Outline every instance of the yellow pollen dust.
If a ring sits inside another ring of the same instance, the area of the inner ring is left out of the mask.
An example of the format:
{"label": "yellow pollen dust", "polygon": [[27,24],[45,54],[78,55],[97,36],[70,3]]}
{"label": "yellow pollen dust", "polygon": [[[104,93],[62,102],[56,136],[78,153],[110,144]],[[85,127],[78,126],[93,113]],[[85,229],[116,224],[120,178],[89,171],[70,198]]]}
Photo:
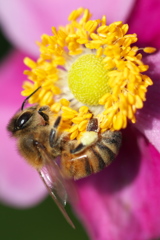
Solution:
{"label": "yellow pollen dust", "polygon": [[69,71],[68,72],[68,84],[71,91],[77,100],[85,104],[90,105],[97,105],[99,104],[99,100],[102,96],[110,91],[110,87],[108,85],[108,72],[109,71],[104,68],[103,57],[96,57],[96,55],[92,54],[85,54],[81,56],[72,64],[72,65]]}

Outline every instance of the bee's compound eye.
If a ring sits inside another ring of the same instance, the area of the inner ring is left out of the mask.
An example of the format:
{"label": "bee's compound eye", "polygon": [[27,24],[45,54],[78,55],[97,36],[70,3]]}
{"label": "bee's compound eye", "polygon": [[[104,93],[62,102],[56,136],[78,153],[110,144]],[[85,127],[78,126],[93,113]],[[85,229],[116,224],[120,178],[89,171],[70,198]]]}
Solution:
{"label": "bee's compound eye", "polygon": [[15,126],[15,130],[17,130],[21,129],[25,127],[25,125],[30,118],[31,118],[32,114],[31,112],[26,112],[22,114],[17,120]]}

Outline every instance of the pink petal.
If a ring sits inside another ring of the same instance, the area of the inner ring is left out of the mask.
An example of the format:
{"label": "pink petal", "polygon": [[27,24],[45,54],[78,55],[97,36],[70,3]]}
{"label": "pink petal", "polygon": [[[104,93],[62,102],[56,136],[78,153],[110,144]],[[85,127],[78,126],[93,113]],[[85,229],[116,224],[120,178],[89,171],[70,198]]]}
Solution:
{"label": "pink petal", "polygon": [[76,9],[82,6],[89,9],[93,14],[94,19],[102,17],[103,14],[106,14],[110,22],[118,20],[125,20],[129,15],[135,0],[126,1],[124,0],[107,0],[96,1],[88,0],[89,1],[81,0],[76,1],[72,0],[68,1],[58,0],[51,1],[51,0],[42,1],[44,0],[26,0],[28,1],[14,0],[10,1],[6,0],[1,3],[0,14],[1,21],[5,32],[16,47],[29,52],[31,54],[37,54],[37,48],[35,44],[35,41],[39,40],[41,35],[44,33],[51,34],[51,26],[57,26],[66,24],[68,16],[72,10]]}
{"label": "pink petal", "polygon": [[160,153],[160,67],[159,69],[160,61],[160,52],[157,53],[149,56],[145,59],[145,63],[149,65],[150,67],[148,73],[151,78],[152,79],[154,84],[148,88],[147,99],[142,110],[140,110],[137,116],[137,121],[136,126],[149,140],[157,149]]}
{"label": "pink petal", "polygon": [[132,13],[129,20],[128,21],[130,28],[130,33],[137,32],[139,41],[142,46],[151,45],[151,46],[160,47],[160,26],[159,22],[160,10],[160,1],[158,0],[147,1],[145,0],[137,0],[136,3]]}
{"label": "pink petal", "polygon": [[46,195],[46,190],[43,184],[36,171],[29,166],[22,157],[19,156],[17,152],[15,142],[10,138],[8,133],[6,130],[6,126],[9,120],[18,109],[19,109],[23,99],[20,95],[21,85],[24,78],[25,78],[22,73],[24,69],[23,61],[24,55],[18,52],[12,52],[1,66],[0,71],[1,86],[0,91],[0,105],[1,113],[0,124],[1,140],[0,163],[0,200],[7,204],[20,207],[25,207],[36,204],[43,199]]}
{"label": "pink petal", "polygon": [[138,132],[133,129],[128,129],[123,132],[123,141],[120,153],[114,163],[101,172],[85,179],[77,181],[77,184],[79,192],[79,204],[75,205],[75,208],[82,221],[87,229],[91,240],[117,240],[121,239],[126,240],[147,240],[157,238],[160,234],[160,187],[159,189],[160,181],[160,155],[153,146],[149,144],[145,138]]}

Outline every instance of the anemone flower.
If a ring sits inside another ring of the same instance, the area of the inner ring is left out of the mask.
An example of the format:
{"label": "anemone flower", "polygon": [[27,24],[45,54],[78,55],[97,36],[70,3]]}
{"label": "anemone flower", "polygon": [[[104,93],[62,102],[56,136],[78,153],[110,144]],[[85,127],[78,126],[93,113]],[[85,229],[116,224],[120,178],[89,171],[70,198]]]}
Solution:
{"label": "anemone flower", "polygon": [[[136,124],[130,123],[123,132],[123,138],[122,147],[116,161],[107,168],[99,173],[76,182],[79,199],[78,203],[74,205],[75,210],[78,214],[92,239],[134,239],[140,240],[157,238],[160,234],[159,225],[160,227],[160,218],[159,220],[160,209],[159,205],[160,199],[159,185],[160,181],[159,173],[160,145],[158,139],[160,114],[159,97],[159,88],[160,90],[158,62],[160,57],[158,53],[143,59],[145,64],[141,64],[140,71],[136,72],[140,78],[142,72],[147,70],[146,63],[151,66],[148,72],[149,78],[146,74],[143,78],[145,87],[151,83],[150,77],[154,84],[149,89],[143,109],[139,110],[136,114],[129,114],[128,117],[133,123],[137,119]],[[149,3],[152,6],[143,5],[143,1],[139,1],[130,20],[132,29],[136,28],[134,24],[141,25],[137,21],[142,17],[141,21],[142,25],[146,25],[148,17],[147,13],[153,5],[155,19],[159,5],[154,7],[155,2]],[[26,95],[36,86],[38,77],[42,78],[44,71],[40,72],[36,71],[36,66],[41,63],[45,62],[44,58],[37,62],[27,59],[26,64],[32,69],[25,72],[34,83],[32,85],[27,82],[23,85],[25,89],[23,93]],[[67,101],[53,102],[48,93],[48,102],[54,112],[55,111],[62,109],[65,120],[70,120],[76,116],[80,117],[77,112],[82,106],[76,103],[76,109],[72,117],[68,113],[68,104],[71,95],[65,94],[69,91],[65,92],[63,96]],[[155,46],[159,46],[159,40],[154,37],[158,35],[158,26],[152,29],[149,27],[147,33],[143,34],[139,41],[141,47],[144,40],[148,44],[153,42]],[[109,124],[102,120],[101,128],[105,130],[109,128],[116,130],[126,127],[126,121],[122,113],[120,123],[115,120]],[[78,131],[71,127],[73,131],[70,130],[70,135],[73,139],[80,136],[84,130],[84,126],[89,121],[82,123],[82,128],[78,126]],[[43,51],[45,48],[49,51],[45,45],[51,39],[45,35],[39,45],[42,51],[41,57],[46,57]],[[104,120],[100,114],[109,114],[111,112],[99,109],[94,112],[94,109],[89,110],[100,115],[100,119]],[[54,51],[55,57],[55,64],[62,65],[64,58],[58,58]],[[129,98],[131,104],[136,101],[137,108],[141,108],[143,105],[142,101],[138,101]],[[101,105],[105,106],[108,95],[101,99]],[[145,100],[145,95],[146,89],[140,93],[141,100]],[[51,89],[58,95],[58,87],[55,86]],[[73,44],[74,48],[69,49],[70,51],[81,50]],[[61,73],[61,79],[64,84],[65,73]],[[74,119],[73,124],[80,124],[79,119]],[[126,28],[120,21],[116,26]],[[83,39],[77,44],[87,44]],[[57,81],[56,75],[56,71],[53,71],[55,82]],[[105,18],[101,18],[101,24],[105,24]],[[147,18],[142,14],[144,7],[146,7],[145,14]],[[54,27],[52,32],[56,35],[57,31]],[[115,29],[114,23],[109,29]],[[67,67],[71,66],[74,62],[70,62]],[[136,36],[132,35],[134,40],[136,43]],[[114,69],[118,69],[118,65],[114,65]],[[135,48],[136,56],[139,49]],[[87,48],[94,47],[88,44]],[[40,104],[45,103],[38,99]],[[101,57],[99,49],[98,57]],[[110,64],[116,64],[113,60]],[[93,104],[89,102],[85,105]],[[77,52],[79,55],[83,52]],[[108,88],[112,87],[111,83]],[[109,88],[108,94],[111,93]],[[71,125],[71,121],[67,122]],[[67,130],[66,126],[62,126]],[[154,19],[150,18],[151,22]],[[144,48],[146,51],[150,51]],[[113,77],[111,73],[110,77]]]}
{"label": "anemone flower", "polygon": [[[15,143],[9,140],[9,136],[6,132],[6,125],[11,117],[19,108],[23,100],[20,96],[21,83],[23,82],[24,78],[23,72],[25,68],[23,64],[23,58],[30,55],[35,57],[38,53],[37,48],[35,43],[44,32],[49,34],[52,25],[56,26],[65,24],[70,11],[82,5],[91,8],[97,18],[103,14],[107,14],[110,22],[120,19],[125,21],[129,15],[135,2],[130,0],[127,4],[123,1],[115,1],[116,5],[116,9],[110,10],[111,1],[101,1],[101,4],[95,2],[94,5],[91,0],[87,2],[82,0],[69,2],[51,1],[44,2],[42,1],[24,1],[22,3],[15,0],[13,1],[5,1],[1,2],[0,17],[1,25],[5,34],[15,47],[14,51],[11,51],[1,64],[0,69],[1,89],[0,99],[1,97],[0,105],[5,113],[1,119],[1,135],[3,140],[0,153],[1,164],[0,199],[4,202],[19,207],[26,207],[36,203],[42,199],[45,196],[46,192],[42,184],[37,177],[37,174],[23,161],[21,161],[21,157],[17,154]],[[6,151],[7,143],[10,142],[10,151]],[[31,184],[28,182],[28,176],[30,176]],[[63,12],[62,9],[62,4],[63,6]]]}

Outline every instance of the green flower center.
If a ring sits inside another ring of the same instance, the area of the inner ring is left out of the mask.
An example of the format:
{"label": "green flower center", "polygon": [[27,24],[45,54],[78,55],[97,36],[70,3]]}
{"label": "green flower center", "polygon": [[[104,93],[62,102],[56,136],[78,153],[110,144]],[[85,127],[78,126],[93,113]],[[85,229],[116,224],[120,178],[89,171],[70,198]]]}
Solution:
{"label": "green flower center", "polygon": [[102,96],[110,91],[110,87],[108,85],[108,69],[107,71],[104,67],[103,61],[104,57],[96,57],[96,55],[92,54],[85,54],[81,56],[72,64],[72,65],[69,71],[68,72],[68,84],[71,91],[76,99],[84,104],[91,105],[98,105],[99,101],[99,100]]}

